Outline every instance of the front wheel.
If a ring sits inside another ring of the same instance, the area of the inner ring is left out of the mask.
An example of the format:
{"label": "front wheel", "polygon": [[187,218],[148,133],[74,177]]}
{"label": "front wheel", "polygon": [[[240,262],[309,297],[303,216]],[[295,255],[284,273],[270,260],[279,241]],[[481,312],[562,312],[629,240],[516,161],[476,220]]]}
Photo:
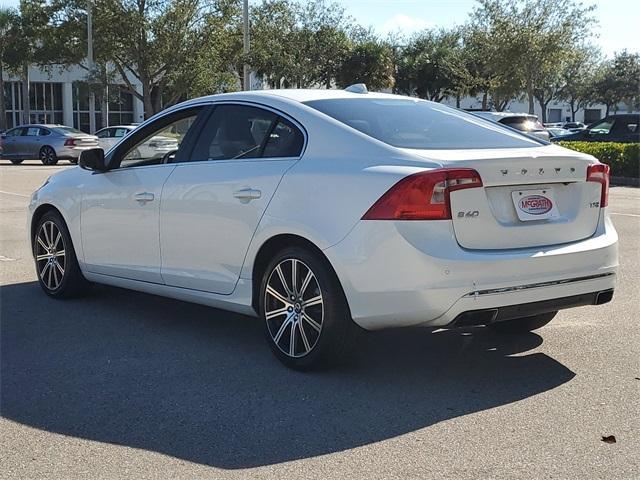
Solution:
{"label": "front wheel", "polygon": [[326,261],[317,254],[299,247],[291,247],[283,250],[270,262],[262,278],[260,294],[260,314],[266,328],[266,337],[273,352],[280,361],[288,367],[297,370],[307,370],[325,368],[343,361],[350,346],[352,335],[355,329],[345,297],[336,275]]}
{"label": "front wheel", "polygon": [[496,331],[506,333],[526,333],[540,328],[546,325],[555,317],[558,312],[555,311],[532,316],[497,322],[489,325],[490,328]]}
{"label": "front wheel", "polygon": [[82,274],[79,267],[70,235],[63,219],[57,212],[52,211],[44,214],[37,225],[34,241],[33,251],[39,283],[44,292],[51,297],[58,298],[72,297],[85,292],[89,284]]}
{"label": "front wheel", "polygon": [[48,146],[44,146],[40,149],[39,156],[41,162],[45,165],[53,165],[57,164],[58,160],[57,155],[55,151],[52,147]]}

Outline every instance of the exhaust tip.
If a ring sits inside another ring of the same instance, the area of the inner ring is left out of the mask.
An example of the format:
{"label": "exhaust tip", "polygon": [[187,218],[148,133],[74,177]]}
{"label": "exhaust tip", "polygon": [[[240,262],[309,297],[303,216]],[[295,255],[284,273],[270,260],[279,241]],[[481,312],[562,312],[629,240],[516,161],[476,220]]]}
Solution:
{"label": "exhaust tip", "polygon": [[599,305],[607,303],[611,301],[613,297],[614,291],[613,289],[609,290],[603,291],[597,293],[596,299],[594,304]]}

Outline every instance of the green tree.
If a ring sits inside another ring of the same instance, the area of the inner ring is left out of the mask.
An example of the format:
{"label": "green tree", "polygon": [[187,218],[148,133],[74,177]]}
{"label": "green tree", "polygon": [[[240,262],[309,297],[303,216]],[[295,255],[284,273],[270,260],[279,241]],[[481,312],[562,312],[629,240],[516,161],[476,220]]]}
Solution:
{"label": "green tree", "polygon": [[254,70],[263,77],[265,83],[276,88],[295,86],[299,88],[320,85],[329,88],[335,79],[342,64],[349,52],[350,44],[348,33],[351,27],[351,19],[344,14],[344,9],[336,3],[317,0],[301,3],[290,0],[267,0],[252,8],[251,51],[248,60]]}
{"label": "green tree", "polygon": [[371,33],[358,30],[353,34],[349,51],[339,67],[336,77],[336,85],[343,88],[356,83],[365,83],[370,90],[375,91],[393,87],[395,70],[394,55],[392,46],[381,40]]}
{"label": "green tree", "polygon": [[618,106],[621,102],[625,102],[633,106],[637,105],[640,89],[640,55],[625,51],[617,53],[613,59],[603,62],[598,69],[594,77],[592,101],[602,103],[606,106],[606,114],[608,115],[611,110],[617,111]]}
{"label": "green tree", "polygon": [[563,85],[559,93],[558,98],[565,101],[569,104],[571,111],[571,117],[574,122],[577,111],[585,107],[592,101],[594,89],[593,90],[594,76],[597,65],[600,60],[600,54],[598,50],[592,47],[585,46],[573,50],[564,65],[561,73]]}
{"label": "green tree", "polygon": [[586,7],[574,0],[479,0],[479,7],[474,10],[471,17],[472,23],[484,26],[487,31],[494,34],[489,39],[496,46],[503,62],[510,62],[513,66],[512,73],[521,77],[529,104],[529,114],[534,112],[535,89],[542,91],[546,88],[544,84],[574,48],[585,40],[590,33],[590,27],[595,21],[591,13],[595,7]]}
{"label": "green tree", "polygon": [[18,13],[12,9],[6,8],[0,8],[0,131],[7,128],[6,112],[5,93],[4,79],[3,74],[7,67],[15,67],[16,59],[10,60],[10,50],[14,50],[16,41],[15,30],[19,21]]}
{"label": "green tree", "polygon": [[429,30],[415,36],[401,52],[397,68],[396,89],[402,93],[429,99],[438,102],[449,96],[459,94],[464,84],[468,81],[468,74],[463,53],[460,33],[456,30]]}
{"label": "green tree", "polygon": [[[226,37],[230,33],[227,27],[238,17],[238,0],[96,0],[95,5],[96,36],[102,43],[110,61],[131,93],[143,102],[146,117],[150,116],[195,90],[201,90],[206,82],[203,78],[203,69],[206,65],[216,72],[226,61],[222,57],[230,53],[225,50],[223,55],[218,48],[226,48],[230,43]],[[138,92],[130,78],[137,80],[141,85],[142,92]],[[235,34],[236,41],[232,43],[236,52],[239,39]],[[223,67],[230,68],[230,62]]]}

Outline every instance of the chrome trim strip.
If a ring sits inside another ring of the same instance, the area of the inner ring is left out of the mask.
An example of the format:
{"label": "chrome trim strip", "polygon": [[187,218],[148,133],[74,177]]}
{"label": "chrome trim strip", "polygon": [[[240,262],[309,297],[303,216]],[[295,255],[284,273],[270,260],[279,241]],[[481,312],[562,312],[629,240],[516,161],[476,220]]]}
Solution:
{"label": "chrome trim strip", "polygon": [[579,282],[602,278],[615,275],[615,272],[610,272],[608,273],[588,276],[561,280],[515,286],[492,289],[484,290],[479,290],[471,292],[465,295],[465,297],[475,297],[483,295],[487,295],[512,292],[525,290],[535,288],[545,287]]}

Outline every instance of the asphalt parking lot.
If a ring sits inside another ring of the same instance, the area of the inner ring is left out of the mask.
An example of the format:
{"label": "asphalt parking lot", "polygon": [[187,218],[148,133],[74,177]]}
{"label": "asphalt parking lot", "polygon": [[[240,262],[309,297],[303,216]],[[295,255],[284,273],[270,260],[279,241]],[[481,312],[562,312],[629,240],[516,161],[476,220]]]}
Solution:
{"label": "asphalt parking lot", "polygon": [[[616,293],[612,304],[562,311],[551,324],[535,333],[517,337],[499,335],[478,327],[458,331],[396,330],[364,335],[354,363],[339,370],[305,375],[284,369],[271,355],[257,320],[218,310],[134,292],[99,286],[86,298],[68,301],[51,300],[39,290],[26,238],[26,207],[30,193],[54,172],[69,166],[45,167],[35,161],[16,166],[0,160],[0,475],[3,479],[124,478],[263,478],[348,479],[469,478],[638,479],[640,468],[640,189],[617,187],[611,189],[610,210],[620,237],[620,269]],[[614,435],[617,443],[604,443],[601,437]]]}

